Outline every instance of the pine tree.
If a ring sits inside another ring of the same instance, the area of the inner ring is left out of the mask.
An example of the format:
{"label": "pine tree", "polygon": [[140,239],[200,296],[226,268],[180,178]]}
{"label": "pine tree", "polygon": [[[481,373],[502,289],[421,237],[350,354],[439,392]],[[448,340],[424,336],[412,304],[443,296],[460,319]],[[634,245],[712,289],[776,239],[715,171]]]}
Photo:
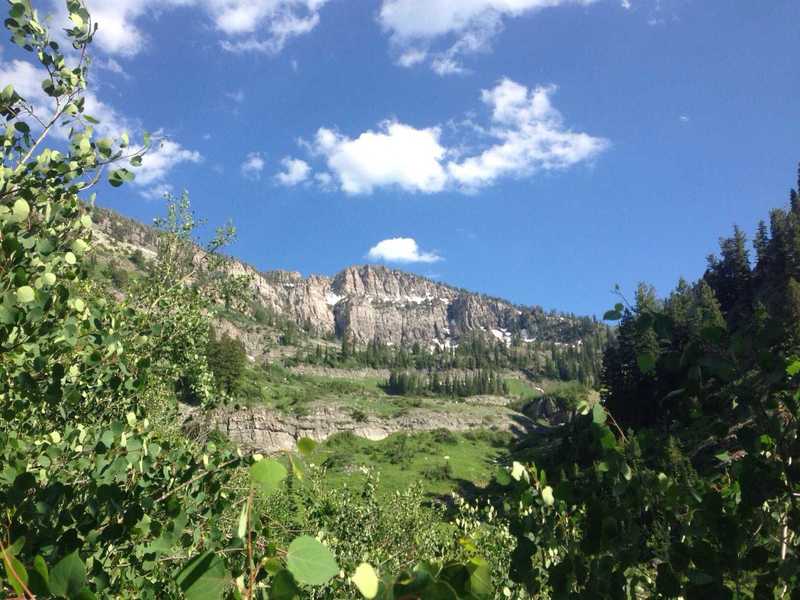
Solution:
{"label": "pine tree", "polygon": [[736,326],[747,319],[752,313],[753,300],[752,273],[749,255],[746,245],[746,236],[740,228],[734,227],[734,236],[727,238],[721,238],[720,243],[721,258],[711,258],[704,278],[713,289],[719,301],[723,313],[730,324]]}
{"label": "pine tree", "polygon": [[353,355],[355,348],[354,342],[352,336],[349,332],[345,332],[342,337],[341,348],[341,357],[343,361],[347,360]]}
{"label": "pine tree", "polygon": [[618,421],[627,425],[639,426],[652,424],[658,420],[660,413],[660,406],[653,400],[657,397],[658,379],[655,373],[642,371],[639,360],[644,355],[657,360],[661,350],[653,330],[639,327],[638,320],[659,307],[653,286],[640,284],[637,291],[634,311],[626,310],[620,323],[615,344],[609,347],[605,354],[601,379],[602,394],[609,409]]}
{"label": "pine tree", "polygon": [[785,331],[787,339],[788,350],[792,353],[796,353],[800,352],[800,284],[795,278],[790,277],[787,284],[785,310]]}
{"label": "pine tree", "polygon": [[710,327],[726,328],[726,322],[722,313],[721,306],[711,286],[704,280],[700,280],[693,291],[694,301],[690,309],[688,317],[688,322],[690,333],[692,337],[699,337],[703,329]]}
{"label": "pine tree", "polygon": [[767,226],[765,222],[762,219],[758,224],[756,235],[753,243],[756,254],[757,264],[761,264],[766,259],[769,246],[769,236]]}
{"label": "pine tree", "polygon": [[247,357],[245,349],[241,342],[225,335],[217,341],[213,328],[210,333],[207,349],[207,363],[214,376],[216,383],[223,392],[232,396],[236,394],[241,388],[242,378],[247,361]]}

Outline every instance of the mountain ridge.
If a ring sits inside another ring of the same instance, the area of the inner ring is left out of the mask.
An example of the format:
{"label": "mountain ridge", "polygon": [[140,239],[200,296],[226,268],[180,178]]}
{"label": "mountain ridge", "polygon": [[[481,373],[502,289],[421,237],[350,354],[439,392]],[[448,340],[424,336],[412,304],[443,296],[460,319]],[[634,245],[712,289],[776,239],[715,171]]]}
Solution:
{"label": "mountain ridge", "polygon": [[[412,273],[383,265],[361,264],[348,266],[333,275],[312,274],[305,276],[299,272],[280,269],[264,271],[230,255],[229,272],[234,275],[246,275],[251,279],[252,302],[280,317],[290,319],[307,330],[321,336],[347,337],[359,344],[378,343],[397,346],[408,346],[418,343],[434,348],[452,347],[466,336],[477,333],[507,344],[513,341],[577,344],[599,326],[595,319],[545,310],[538,306],[525,306],[479,292],[474,292]],[[94,208],[97,242],[110,247],[121,246],[131,252],[140,251],[146,257],[154,256],[158,230],[107,208]]]}

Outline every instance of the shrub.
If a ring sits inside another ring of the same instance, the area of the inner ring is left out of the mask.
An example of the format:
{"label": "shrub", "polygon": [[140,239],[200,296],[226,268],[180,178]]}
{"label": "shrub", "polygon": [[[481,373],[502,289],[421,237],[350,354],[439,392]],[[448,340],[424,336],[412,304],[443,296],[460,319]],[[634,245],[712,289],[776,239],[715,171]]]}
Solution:
{"label": "shrub", "polygon": [[433,441],[439,444],[453,445],[458,443],[458,439],[456,435],[448,429],[440,428],[435,430],[431,433]]}
{"label": "shrub", "polygon": [[353,420],[358,423],[362,423],[367,421],[368,417],[367,413],[362,410],[356,408],[356,409],[351,410],[350,415]]}
{"label": "shrub", "polygon": [[424,477],[432,481],[445,481],[453,478],[452,468],[449,461],[439,465],[432,465],[424,468],[422,471]]}
{"label": "shrub", "polygon": [[132,264],[136,267],[140,269],[144,269],[145,265],[145,260],[144,255],[141,249],[137,249],[132,253],[128,257]]}

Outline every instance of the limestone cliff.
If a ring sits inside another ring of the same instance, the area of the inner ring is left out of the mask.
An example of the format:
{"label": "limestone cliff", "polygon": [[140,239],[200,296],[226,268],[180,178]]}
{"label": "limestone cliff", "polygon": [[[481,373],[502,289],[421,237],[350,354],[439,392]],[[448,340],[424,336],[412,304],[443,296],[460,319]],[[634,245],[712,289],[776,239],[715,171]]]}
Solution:
{"label": "limestone cliff", "polygon": [[[261,272],[240,261],[231,259],[230,273],[250,275],[252,283],[252,301],[275,314],[322,335],[349,336],[362,345],[374,340],[391,345],[409,345],[417,343],[427,346],[447,347],[456,344],[466,335],[479,332],[508,343],[515,334],[523,341],[542,340],[575,343],[592,331],[592,320],[544,312],[538,307],[519,307],[508,302],[459,289],[410,273],[375,265],[350,266],[332,277],[313,275],[304,278],[300,273],[284,271]],[[141,249],[145,256],[152,256],[156,232],[151,228],[107,210],[95,211],[98,234],[97,240],[105,244],[118,244],[126,250]]]}
{"label": "limestone cliff", "polygon": [[525,416],[501,406],[465,405],[457,411],[422,409],[411,409],[407,414],[390,419],[369,416],[357,421],[341,407],[333,405],[315,405],[306,416],[294,416],[264,407],[234,410],[222,408],[210,413],[199,411],[187,411],[186,429],[196,435],[203,435],[216,429],[231,440],[248,448],[270,453],[295,449],[300,438],[307,437],[320,442],[337,433],[347,432],[371,440],[381,440],[394,433],[428,431],[442,428],[455,432],[484,428],[508,432],[519,436],[532,432],[537,425]]}

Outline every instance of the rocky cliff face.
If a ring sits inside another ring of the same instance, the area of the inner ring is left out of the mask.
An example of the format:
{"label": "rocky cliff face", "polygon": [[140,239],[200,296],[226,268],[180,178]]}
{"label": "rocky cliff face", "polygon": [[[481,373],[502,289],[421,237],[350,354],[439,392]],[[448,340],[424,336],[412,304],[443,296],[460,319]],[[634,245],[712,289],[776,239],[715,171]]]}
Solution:
{"label": "rocky cliff face", "polygon": [[[230,269],[233,274],[246,274],[251,277],[253,300],[276,314],[323,335],[349,336],[362,345],[374,340],[391,345],[410,345],[416,343],[428,346],[447,347],[456,344],[464,336],[473,332],[480,332],[506,342],[517,334],[523,341],[543,340],[573,343],[588,333],[589,324],[575,318],[546,313],[538,308],[517,307],[507,302],[458,289],[409,273],[374,265],[351,266],[332,277],[312,275],[304,278],[300,273],[283,271],[260,272],[241,261],[232,260]],[[151,255],[156,234],[151,228],[107,210],[98,210],[95,215],[99,240],[123,245],[126,249],[139,248],[147,255]]]}
{"label": "rocky cliff face", "polygon": [[331,285],[332,292],[339,300],[334,306],[337,335],[350,335],[361,343],[373,340],[393,345],[412,344],[416,342],[446,344],[450,339],[448,316],[448,308],[457,295],[453,289],[420,277],[379,266],[348,267],[334,278]]}
{"label": "rocky cliff face", "polygon": [[532,432],[536,427],[535,423],[523,415],[502,407],[491,407],[491,417],[484,411],[464,409],[457,412],[440,411],[427,409],[414,409],[406,415],[392,419],[383,419],[371,416],[358,422],[338,406],[316,406],[307,416],[297,417],[266,408],[257,408],[238,410],[219,409],[209,414],[197,413],[189,414],[185,426],[187,430],[199,435],[216,429],[236,443],[252,449],[270,453],[295,449],[300,438],[307,437],[320,442],[337,433],[349,432],[357,436],[372,440],[381,440],[394,433],[428,431],[442,428],[456,432],[489,427],[494,430],[509,432],[519,436]]}
{"label": "rocky cliff face", "polygon": [[461,290],[408,273],[376,265],[350,266],[333,277],[313,276],[304,278],[298,273],[277,272],[253,273],[253,287],[256,299],[275,313],[309,326],[321,335],[349,336],[362,345],[374,340],[388,345],[409,345],[418,343],[428,346],[447,347],[456,344],[464,336],[478,331],[508,343],[516,333],[525,341],[544,340],[575,342],[589,331],[575,319],[545,313],[541,309],[518,307],[504,301]]}

